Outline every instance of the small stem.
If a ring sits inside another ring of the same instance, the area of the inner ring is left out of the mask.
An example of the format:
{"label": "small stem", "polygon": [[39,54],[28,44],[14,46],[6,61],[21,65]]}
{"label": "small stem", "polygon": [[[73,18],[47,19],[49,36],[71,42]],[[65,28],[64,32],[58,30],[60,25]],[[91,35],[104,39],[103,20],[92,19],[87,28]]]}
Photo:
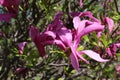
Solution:
{"label": "small stem", "polygon": [[120,12],[118,8],[117,1],[115,0],[114,1],[117,13],[120,15]]}

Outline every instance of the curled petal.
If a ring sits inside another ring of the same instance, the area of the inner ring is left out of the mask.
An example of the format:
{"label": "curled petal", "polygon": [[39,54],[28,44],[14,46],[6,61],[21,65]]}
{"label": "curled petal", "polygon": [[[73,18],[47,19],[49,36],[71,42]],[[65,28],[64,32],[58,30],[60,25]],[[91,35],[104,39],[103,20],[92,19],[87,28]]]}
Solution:
{"label": "curled petal", "polygon": [[81,33],[80,35],[79,33],[79,36],[80,38],[85,35],[92,32],[93,31],[98,31],[98,32],[103,30],[104,28],[104,26],[99,24],[99,23],[94,22],[93,24],[86,27]]}
{"label": "curled petal", "polygon": [[82,60],[88,64],[90,63],[86,60],[86,59],[82,57],[81,52],[78,53],[77,51],[77,56]]}
{"label": "curled petal", "polygon": [[30,36],[33,41],[35,41],[37,37],[41,36],[40,35],[40,34],[37,29],[33,26],[31,26],[29,33]]}
{"label": "curled petal", "polygon": [[107,48],[107,52],[110,57],[111,57],[112,59],[113,55],[110,48]]}
{"label": "curled petal", "polygon": [[85,51],[80,51],[82,52],[91,58],[99,62],[107,62],[110,61],[106,59],[102,59],[99,54],[91,50],[83,50]]}
{"label": "curled petal", "polygon": [[46,31],[45,33],[44,31],[44,36],[42,37],[48,37],[48,36],[52,38],[53,39],[57,38],[56,37],[56,34],[52,31]]}
{"label": "curled petal", "polygon": [[81,17],[88,17],[94,21],[100,23],[101,23],[98,19],[93,16],[92,12],[88,11],[84,12],[82,12],[78,15]]}
{"label": "curled petal", "polygon": [[50,45],[54,44],[61,48],[61,49],[66,50],[66,47],[64,43],[60,40],[54,39],[56,40],[49,40],[42,43],[45,45]]}

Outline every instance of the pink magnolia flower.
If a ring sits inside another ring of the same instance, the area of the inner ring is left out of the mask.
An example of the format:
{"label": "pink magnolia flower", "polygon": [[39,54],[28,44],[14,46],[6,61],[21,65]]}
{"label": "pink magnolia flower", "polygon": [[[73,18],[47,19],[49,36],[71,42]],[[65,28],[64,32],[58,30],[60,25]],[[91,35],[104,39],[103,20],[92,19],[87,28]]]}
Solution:
{"label": "pink magnolia flower", "polygon": [[75,28],[75,32],[73,44],[73,45],[74,50],[75,48],[76,54],[69,56],[71,57],[71,63],[72,63],[74,68],[77,69],[79,68],[78,64],[77,60],[78,61],[76,58],[76,65],[75,62],[75,58],[74,60],[75,56],[74,58],[72,57],[76,55],[78,57],[87,63],[88,63],[88,61],[82,57],[82,55],[83,53],[87,55],[93,59],[99,62],[106,62],[109,60],[105,60],[101,58],[99,54],[91,50],[87,50],[79,51],[78,53],[77,48],[79,45],[80,41],[82,37],[83,36],[94,31],[102,31],[104,28],[104,26],[99,24],[100,23],[94,22],[92,22],[87,20],[83,20],[81,21],[78,16],[77,16],[73,18],[73,23]]}
{"label": "pink magnolia flower", "polygon": [[[72,31],[63,26],[63,28],[61,25],[61,27],[58,25],[56,25],[57,29],[56,30],[54,29],[51,30],[52,31],[57,35],[57,39],[61,40],[62,41],[60,46],[58,45],[59,47],[63,46],[64,48],[63,47],[64,52],[68,55],[70,54],[70,57],[69,55],[71,62],[72,65],[77,71],[79,68],[78,58],[79,58],[87,63],[89,63],[87,60],[82,57],[82,55],[83,53],[87,55],[95,60],[101,62],[105,62],[109,60],[105,60],[100,57],[99,54],[98,54],[95,52],[91,50],[86,50],[78,52],[77,50],[80,40],[82,37],[83,36],[93,31],[100,31],[104,29],[104,26],[103,26],[96,22],[92,22],[87,20],[80,21],[79,17],[75,17],[73,20],[75,31],[74,37]],[[54,28],[54,26],[55,25],[51,24],[51,26],[48,26],[48,29],[49,31],[50,29],[49,27],[51,27],[53,26]],[[56,43],[57,45],[57,42]]]}
{"label": "pink magnolia flower", "polygon": [[15,18],[18,13],[19,3],[20,5],[20,0],[0,0],[0,5],[2,5],[2,6],[7,8],[8,12],[9,13],[0,14],[0,20],[3,21],[3,20],[7,22],[9,22],[11,18]]}
{"label": "pink magnolia flower", "polygon": [[30,29],[30,32],[29,33],[32,40],[35,44],[40,54],[40,56],[43,56],[41,57],[45,56],[45,53],[44,46],[41,41],[42,39],[41,35],[40,34],[36,28],[32,26]]}
{"label": "pink magnolia flower", "polygon": [[22,43],[18,43],[18,47],[20,55],[21,54],[23,54],[24,47],[26,46],[27,42],[20,42]]}
{"label": "pink magnolia flower", "polygon": [[[73,32],[65,27],[63,24],[63,23],[60,18],[61,18],[62,14],[61,12],[57,14],[54,19],[52,23],[47,26],[47,30],[44,32],[40,34],[37,29],[36,29],[33,27],[31,27],[30,31],[30,35],[32,39],[32,40],[35,44],[37,47],[39,51],[44,57],[45,53],[44,47],[49,44],[55,44],[59,46],[60,48],[64,50],[64,51],[69,57],[71,61],[72,66],[77,70],[79,69],[79,63],[78,58],[79,58],[87,63],[89,63],[86,59],[82,57],[82,54],[85,54],[97,61],[102,62],[106,62],[109,60],[105,60],[100,57],[97,53],[91,50],[77,51],[77,49],[79,45],[79,43],[82,37],[83,36],[87,34],[92,32],[93,31],[102,31],[104,28],[105,27],[96,22],[92,22],[87,20],[84,20],[80,21],[79,17],[74,17],[73,21],[74,25],[74,29],[75,28]],[[75,32],[74,34],[72,33]]]}

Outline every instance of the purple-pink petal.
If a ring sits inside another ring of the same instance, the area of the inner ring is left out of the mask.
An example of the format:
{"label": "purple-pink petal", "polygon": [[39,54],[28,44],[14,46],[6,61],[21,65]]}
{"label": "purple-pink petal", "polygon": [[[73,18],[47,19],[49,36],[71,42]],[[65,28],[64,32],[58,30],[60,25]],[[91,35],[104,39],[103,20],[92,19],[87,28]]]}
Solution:
{"label": "purple-pink petal", "polygon": [[81,8],[83,7],[83,3],[82,0],[79,0],[79,4]]}
{"label": "purple-pink petal", "polygon": [[79,16],[77,16],[73,18],[73,22],[75,30],[76,30],[79,28],[77,27],[81,27],[81,31],[82,30],[84,26],[81,26],[80,21],[81,23]]}
{"label": "purple-pink petal", "polygon": [[18,43],[19,53],[22,54],[23,54],[24,47],[26,46],[27,42],[20,42],[22,43]]}
{"label": "purple-pink petal", "polygon": [[73,49],[71,45],[71,50],[72,54],[71,52],[70,57],[71,63],[74,69],[78,70],[79,69],[79,65],[78,58],[76,54],[76,50],[75,52],[74,47]]}
{"label": "purple-pink petal", "polygon": [[104,26],[98,23],[94,22],[93,24],[86,27],[79,35],[80,38],[85,35],[94,31],[98,31],[98,32],[103,30],[104,28]]}
{"label": "purple-pink petal", "polygon": [[99,54],[91,50],[82,50],[84,51],[80,51],[82,52],[91,58],[99,62],[108,62],[110,60],[104,59],[102,59]]}
{"label": "purple-pink petal", "polygon": [[60,29],[57,33],[58,35],[65,45],[69,46],[72,42],[72,35],[71,31],[64,27]]}
{"label": "purple-pink petal", "polygon": [[108,28],[110,32],[110,34],[113,30],[114,25],[114,21],[110,18],[109,17],[105,17],[105,21],[108,26]]}
{"label": "purple-pink petal", "polygon": [[46,55],[43,43],[42,43],[40,34],[36,28],[32,26],[30,29],[29,34],[32,40],[35,44],[38,50],[41,57],[45,56]]}

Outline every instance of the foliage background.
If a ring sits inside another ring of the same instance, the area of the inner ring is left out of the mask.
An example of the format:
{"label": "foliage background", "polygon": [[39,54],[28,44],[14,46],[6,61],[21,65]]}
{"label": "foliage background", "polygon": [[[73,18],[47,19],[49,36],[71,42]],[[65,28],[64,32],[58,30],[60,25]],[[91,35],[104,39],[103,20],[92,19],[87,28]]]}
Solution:
{"label": "foliage background", "polygon": [[[0,80],[109,80],[107,79],[114,80],[119,80],[120,78],[120,73],[116,71],[116,66],[120,65],[119,60],[120,62],[120,51],[118,48],[116,56],[106,63],[99,63],[93,60],[92,60],[85,56],[85,57],[89,59],[90,63],[89,65],[81,61],[80,62],[80,70],[78,71],[74,70],[72,67],[68,58],[60,49],[53,45],[51,46],[47,46],[46,49],[46,53],[48,54],[48,58],[47,59],[39,57],[39,54],[35,46],[32,42],[29,36],[29,29],[31,25],[35,25],[39,30],[41,32],[45,30],[47,24],[51,23],[55,14],[61,11],[64,12],[64,16],[62,18],[68,28],[72,28],[73,26],[71,18],[69,14],[71,12],[78,12],[91,11],[95,17],[101,20],[105,15],[113,19],[115,24],[113,33],[116,29],[119,33],[120,29],[119,27],[120,25],[120,0],[83,0],[83,8],[80,8],[78,0],[21,0],[21,3],[19,7],[19,13],[16,19],[11,19],[10,23],[2,22],[0,22],[0,31],[1,29],[0,36]],[[83,37],[83,41],[81,49],[95,49],[97,45],[96,46],[97,43],[93,38],[88,36]],[[111,39],[112,43],[116,42],[120,43],[119,42],[120,35],[116,35],[109,38],[107,38],[103,36],[103,41],[105,45],[106,42],[109,46],[109,42]],[[26,48],[25,46],[24,53],[21,55],[19,54],[18,49],[18,43],[23,42],[25,41],[28,42]],[[16,72],[17,67],[18,68],[24,69],[17,73],[16,73]],[[69,22],[65,22],[67,17]],[[1,14],[3,9],[1,6]],[[93,32],[93,37],[96,37]],[[94,43],[90,43],[91,41],[93,42],[94,40]],[[87,46],[88,47],[83,47],[83,46]]]}

